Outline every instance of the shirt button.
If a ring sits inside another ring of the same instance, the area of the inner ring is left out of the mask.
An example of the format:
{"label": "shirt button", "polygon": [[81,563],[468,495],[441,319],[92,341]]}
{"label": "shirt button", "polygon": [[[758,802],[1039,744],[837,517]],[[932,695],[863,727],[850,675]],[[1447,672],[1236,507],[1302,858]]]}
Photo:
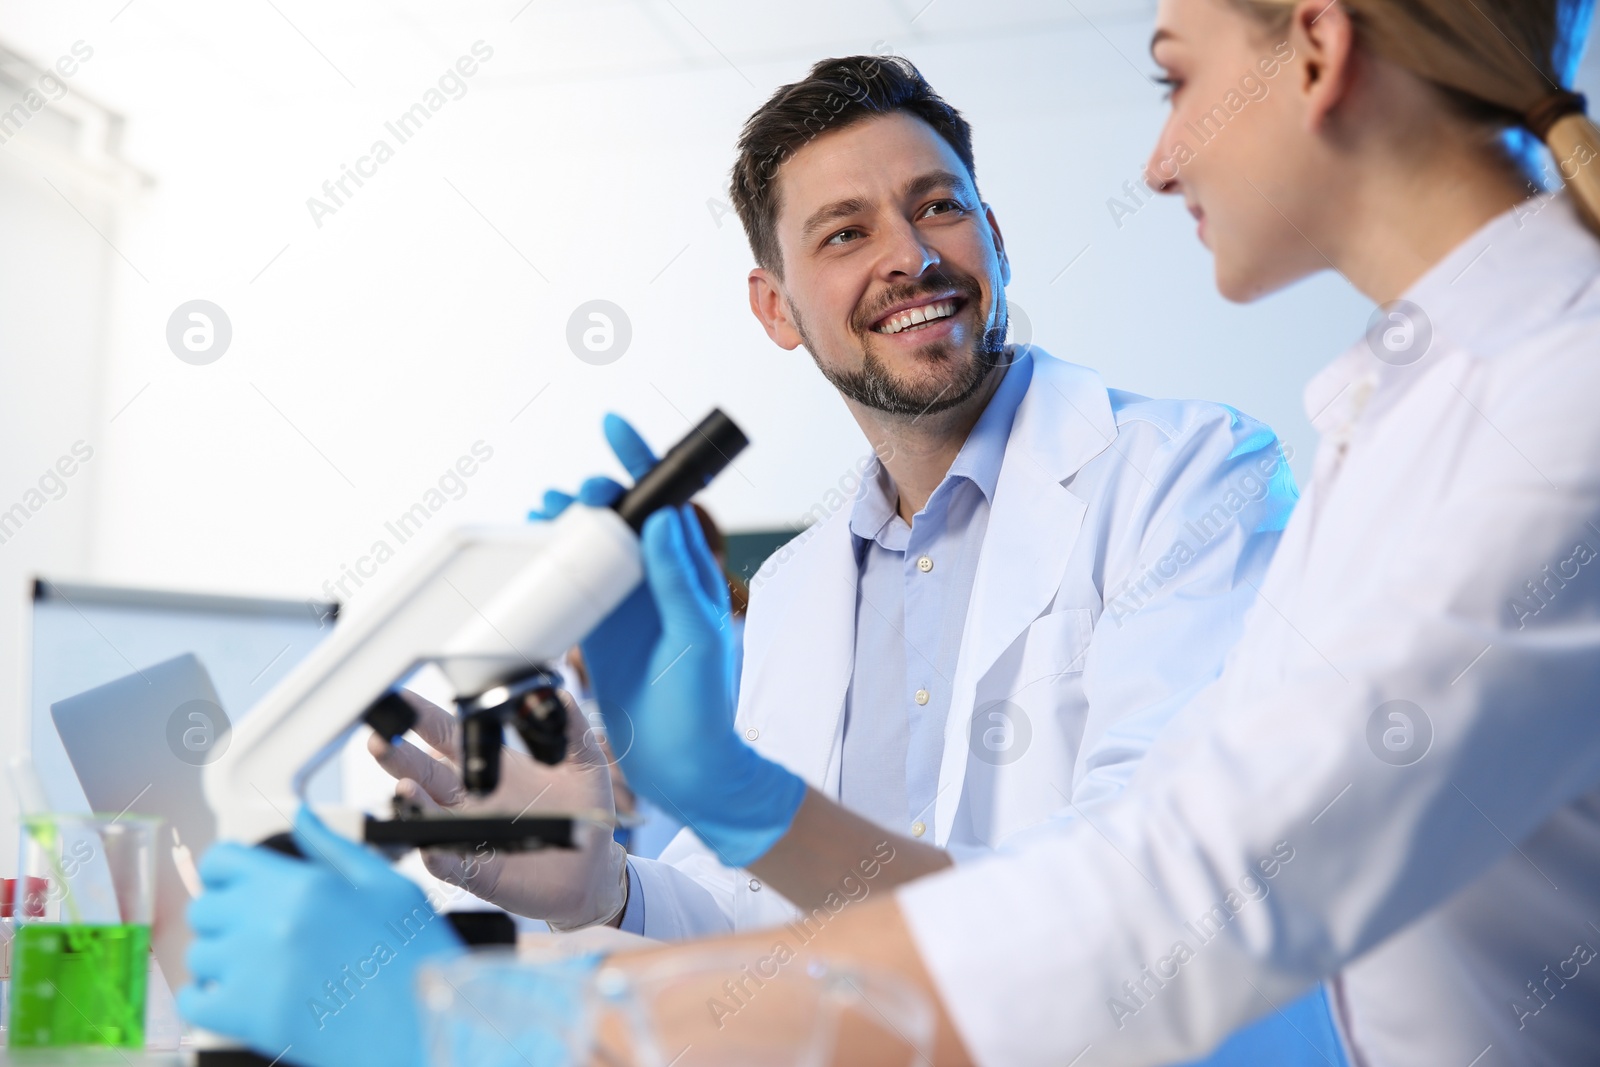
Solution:
{"label": "shirt button", "polygon": [[918,820],[912,824],[911,831],[914,837],[920,838],[926,832],[926,827],[923,821]]}
{"label": "shirt button", "polygon": [[748,883],[749,889],[753,892],[759,891],[762,887],[761,882],[755,878],[751,878]]}
{"label": "shirt button", "polygon": [[929,573],[933,568],[933,562],[931,558],[927,556],[923,556],[918,559],[917,564],[918,569],[923,573]]}
{"label": "shirt button", "polygon": [[918,689],[914,695],[915,702],[920,705],[925,705],[928,703],[930,696],[927,690],[923,689]]}
{"label": "shirt button", "polygon": [[745,733],[747,740],[754,741],[758,739],[759,735],[759,729],[752,727],[746,730]]}

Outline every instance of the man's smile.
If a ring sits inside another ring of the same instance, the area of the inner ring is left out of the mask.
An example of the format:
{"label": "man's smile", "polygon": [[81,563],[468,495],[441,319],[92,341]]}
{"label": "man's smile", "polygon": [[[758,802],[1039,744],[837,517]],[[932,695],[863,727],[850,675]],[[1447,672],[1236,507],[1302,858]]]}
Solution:
{"label": "man's smile", "polygon": [[871,328],[875,333],[891,335],[908,331],[917,332],[927,329],[930,324],[952,317],[965,307],[968,301],[964,297],[952,294],[933,298],[919,298],[915,301],[901,304],[880,317]]}

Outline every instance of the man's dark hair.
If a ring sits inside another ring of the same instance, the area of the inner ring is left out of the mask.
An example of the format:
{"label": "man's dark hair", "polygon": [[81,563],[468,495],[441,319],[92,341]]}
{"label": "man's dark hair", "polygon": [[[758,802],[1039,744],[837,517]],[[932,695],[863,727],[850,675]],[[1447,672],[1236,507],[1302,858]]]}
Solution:
{"label": "man's dark hair", "polygon": [[950,144],[976,183],[970,126],[957,110],[944,102],[909,60],[898,56],[862,55],[820,61],[801,81],[782,87],[746,121],[737,145],[739,154],[732,172],[730,192],[758,265],[781,275],[781,257],[775,225],[780,206],[777,181],[779,168],[797,151],[821,135],[879,115],[902,111],[920,117]]}

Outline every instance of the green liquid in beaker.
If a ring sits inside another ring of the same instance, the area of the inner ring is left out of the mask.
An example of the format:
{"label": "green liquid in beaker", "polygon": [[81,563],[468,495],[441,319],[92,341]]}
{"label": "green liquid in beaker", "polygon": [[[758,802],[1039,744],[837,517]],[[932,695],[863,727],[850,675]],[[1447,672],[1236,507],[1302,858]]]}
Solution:
{"label": "green liquid in beaker", "polygon": [[149,925],[64,924],[25,922],[16,929],[10,995],[9,1041],[12,1047],[57,1047],[90,1045],[143,1048],[150,931]]}

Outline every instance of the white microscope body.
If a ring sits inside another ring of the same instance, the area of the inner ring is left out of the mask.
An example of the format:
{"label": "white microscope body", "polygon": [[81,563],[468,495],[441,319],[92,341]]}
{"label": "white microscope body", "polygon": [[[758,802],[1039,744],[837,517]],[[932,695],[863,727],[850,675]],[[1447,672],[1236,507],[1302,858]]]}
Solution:
{"label": "white microscope body", "polygon": [[[415,716],[394,691],[418,666],[434,663],[453,686],[462,723],[464,785],[478,796],[494,791],[504,724],[515,726],[536,759],[558,763],[565,751],[565,708],[554,695],[560,679],[550,668],[624,600],[644,577],[638,534],[649,513],[688,502],[748,444],[742,431],[715,409],[610,508],[572,505],[551,523],[457,529],[435,546],[366,611],[336,624],[334,632],[269,693],[235,729],[227,751],[204,772],[205,795],[217,818],[218,838],[294,851],[285,841],[311,773],[339,750],[364,721],[392,738],[408,730]],[[318,809],[324,824],[353,840],[391,847],[474,847],[488,842],[503,850],[580,846],[575,824],[588,813],[508,813],[375,819],[357,809]],[[200,1064],[268,1063],[212,1034],[195,1034]]]}
{"label": "white microscope body", "polygon": [[[410,726],[392,690],[420,665],[435,663],[454,687],[468,747],[461,760],[468,789],[479,794],[491,792],[497,779],[501,722],[515,724],[526,740],[543,725],[528,719],[540,706],[552,713],[553,664],[591,632],[644,579],[638,531],[656,509],[684,504],[748,444],[742,432],[721,411],[712,412],[611,508],[572,506],[552,522],[509,527],[458,528],[436,545],[368,610],[336,625],[334,632],[267,695],[236,728],[227,751],[204,771],[205,794],[216,815],[219,838],[257,844],[289,830],[310,773],[336,753],[364,720],[394,736]],[[354,809],[318,810],[329,827],[355,840],[391,844],[450,844],[449,834],[399,834]],[[455,843],[468,847],[484,838],[470,838],[491,820],[455,820]],[[556,723],[556,749],[535,755],[551,763],[560,760],[564,733]]]}
{"label": "white microscope body", "polygon": [[[515,527],[470,527],[453,530],[364,613],[346,620],[238,724],[226,754],[207,768],[204,789],[218,819],[218,838],[256,844],[289,829],[309,775],[362,725],[364,712],[424,662],[436,664],[459,696],[478,696],[519,675],[558,661],[632,591],[643,577],[638,538],[615,510],[573,505],[553,522]],[[363,840],[365,815],[356,809],[319,809],[318,814],[329,827],[354,840]]]}

